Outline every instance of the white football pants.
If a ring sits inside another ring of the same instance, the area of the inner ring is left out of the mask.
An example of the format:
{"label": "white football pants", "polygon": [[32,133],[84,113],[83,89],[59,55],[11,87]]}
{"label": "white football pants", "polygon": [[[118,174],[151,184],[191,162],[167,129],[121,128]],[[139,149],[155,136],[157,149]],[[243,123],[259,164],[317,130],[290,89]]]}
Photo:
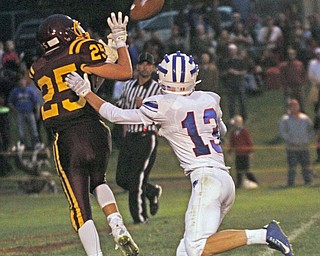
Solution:
{"label": "white football pants", "polygon": [[228,172],[217,168],[206,168],[198,168],[190,174],[190,176],[192,187],[192,191],[185,217],[185,230],[183,238],[181,240],[176,253],[177,256],[200,256],[205,246],[207,238],[213,234],[216,233],[224,217],[233,205],[235,197],[235,186],[232,178]]}

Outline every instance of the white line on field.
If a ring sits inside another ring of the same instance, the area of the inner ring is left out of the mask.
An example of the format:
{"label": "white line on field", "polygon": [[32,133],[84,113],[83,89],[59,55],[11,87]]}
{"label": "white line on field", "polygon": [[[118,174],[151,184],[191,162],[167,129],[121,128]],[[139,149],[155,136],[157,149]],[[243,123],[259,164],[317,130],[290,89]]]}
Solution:
{"label": "white line on field", "polygon": [[[302,223],[299,228],[296,229],[291,232],[288,236],[290,240],[290,244],[291,243],[302,234],[308,231],[313,224],[317,221],[319,221],[320,215],[320,214],[318,214],[313,216],[312,216],[308,222],[306,223]],[[258,255],[261,256],[270,256],[274,254],[277,251],[269,248],[267,248],[264,253]]]}

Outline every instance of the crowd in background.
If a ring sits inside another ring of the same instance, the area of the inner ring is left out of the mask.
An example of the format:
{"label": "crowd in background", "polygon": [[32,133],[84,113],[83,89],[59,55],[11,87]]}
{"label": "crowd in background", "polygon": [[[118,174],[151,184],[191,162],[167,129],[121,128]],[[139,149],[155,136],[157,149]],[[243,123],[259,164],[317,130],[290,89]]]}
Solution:
{"label": "crowd in background", "polygon": [[[210,4],[189,4],[179,11],[171,28],[171,37],[167,40],[163,40],[154,30],[150,34],[136,27],[130,29],[127,42],[132,61],[133,68],[137,65],[139,53],[148,52],[154,56],[156,65],[161,60],[164,54],[179,51],[193,55],[200,68],[199,77],[202,81],[195,90],[217,91],[227,96],[228,108],[224,111],[230,119],[236,114],[240,114],[246,123],[251,114],[247,112],[246,99],[247,95],[258,95],[267,89],[282,89],[284,98],[284,114],[288,107],[288,101],[293,98],[297,99],[303,113],[306,105],[306,93],[310,80],[309,64],[312,59],[316,60],[316,54],[320,63],[320,14],[314,14],[303,19],[295,7],[274,15],[261,17],[253,12],[249,13],[244,10],[233,10],[231,24],[223,27],[217,9],[220,1],[211,1]],[[16,51],[12,40],[0,43],[0,108],[4,109],[9,106],[9,93],[22,82],[36,91],[32,81],[26,75],[28,68],[24,62],[21,54]],[[0,125],[0,151],[8,151],[11,144],[8,112],[0,111],[1,120]],[[119,97],[123,83],[117,81],[113,82],[107,81],[108,85],[101,89],[100,94],[115,101]],[[37,96],[38,102],[33,102],[37,130],[41,125],[41,119],[37,107],[41,102],[41,95]],[[41,139],[41,131],[37,137],[33,131],[33,143],[28,146],[35,148],[38,142],[50,142],[50,139]],[[319,81],[315,80],[313,95],[318,96],[318,85],[320,85],[320,65],[315,68],[319,75]],[[317,96],[311,104],[319,106]],[[92,37],[99,37],[96,33],[92,32]],[[319,162],[320,160],[320,142],[319,144]],[[12,112],[16,110],[11,104]],[[110,88],[114,89],[113,96]]]}

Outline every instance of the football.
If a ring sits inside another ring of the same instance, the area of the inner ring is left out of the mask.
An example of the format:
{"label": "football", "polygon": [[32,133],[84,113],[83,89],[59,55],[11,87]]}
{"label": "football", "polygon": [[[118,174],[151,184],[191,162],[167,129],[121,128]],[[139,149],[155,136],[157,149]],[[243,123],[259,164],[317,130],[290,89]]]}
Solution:
{"label": "football", "polygon": [[164,0],[134,0],[133,4],[131,5],[130,12],[130,16],[131,20],[136,21],[145,20],[151,18],[157,14],[162,10],[164,4]]}

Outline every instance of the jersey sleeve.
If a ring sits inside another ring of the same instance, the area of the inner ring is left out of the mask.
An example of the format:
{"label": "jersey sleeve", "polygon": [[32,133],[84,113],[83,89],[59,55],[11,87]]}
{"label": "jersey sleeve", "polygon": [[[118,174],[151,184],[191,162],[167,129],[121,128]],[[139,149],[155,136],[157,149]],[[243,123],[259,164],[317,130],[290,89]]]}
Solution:
{"label": "jersey sleeve", "polygon": [[218,122],[219,122],[218,126],[219,125],[220,134],[222,137],[225,136],[226,132],[227,134],[227,128],[225,124],[222,119],[221,117]]}
{"label": "jersey sleeve", "polygon": [[88,66],[94,65],[98,65],[106,62],[107,56],[103,45],[97,41],[92,39],[80,39],[71,44],[69,50],[69,54],[76,54],[80,57],[81,61],[82,64],[83,62],[83,67]]}
{"label": "jersey sleeve", "polygon": [[110,103],[106,102],[100,107],[99,112],[100,115],[105,118],[111,122],[121,124],[140,124],[149,125],[153,123],[153,121],[146,117],[145,117],[143,113],[141,113],[140,109],[122,109],[117,107]]}
{"label": "jersey sleeve", "polygon": [[159,124],[164,121],[164,119],[162,115],[161,116],[160,105],[162,95],[155,95],[144,99],[142,106],[140,108],[140,112],[146,122],[151,122],[151,121],[156,124]]}

